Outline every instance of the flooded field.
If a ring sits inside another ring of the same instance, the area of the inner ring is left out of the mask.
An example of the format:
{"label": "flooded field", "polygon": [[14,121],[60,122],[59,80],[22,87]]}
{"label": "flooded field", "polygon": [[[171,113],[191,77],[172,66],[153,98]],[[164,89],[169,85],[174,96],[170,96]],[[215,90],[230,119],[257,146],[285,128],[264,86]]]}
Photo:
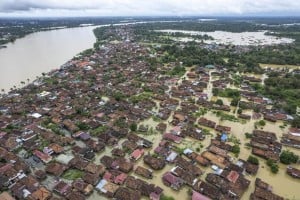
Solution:
{"label": "flooded field", "polygon": [[260,67],[265,68],[280,69],[288,68],[291,69],[300,69],[300,66],[294,65],[284,65],[268,64],[260,64]]}
{"label": "flooded field", "polygon": [[[253,46],[262,45],[285,44],[291,43],[295,40],[288,38],[281,38],[268,35],[265,35],[266,31],[252,32],[248,32],[236,33],[223,31],[207,32],[191,31],[177,30],[173,30],[169,29],[167,30],[157,30],[160,32],[176,33],[176,32],[189,34],[192,35],[205,35],[205,34],[214,38],[214,40],[204,40],[205,43],[210,44],[216,43],[217,44],[223,44],[244,45],[255,45]],[[185,37],[179,37],[173,39],[176,40],[186,42],[190,41],[203,42],[200,40],[194,40],[193,38]]]}

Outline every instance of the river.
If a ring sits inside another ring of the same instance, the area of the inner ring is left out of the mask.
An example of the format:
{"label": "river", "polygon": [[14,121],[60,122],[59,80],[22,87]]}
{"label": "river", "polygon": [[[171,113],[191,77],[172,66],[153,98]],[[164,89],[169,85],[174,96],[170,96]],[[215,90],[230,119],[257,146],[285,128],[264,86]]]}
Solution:
{"label": "river", "polygon": [[4,88],[6,93],[14,86],[21,86],[21,81],[28,82],[33,80],[44,72],[48,72],[59,67],[77,54],[84,50],[92,47],[96,39],[92,30],[96,27],[90,26],[88,27],[83,27],[62,29],[32,33],[23,38],[17,40],[13,43],[6,44],[8,48],[0,49],[0,90]]}

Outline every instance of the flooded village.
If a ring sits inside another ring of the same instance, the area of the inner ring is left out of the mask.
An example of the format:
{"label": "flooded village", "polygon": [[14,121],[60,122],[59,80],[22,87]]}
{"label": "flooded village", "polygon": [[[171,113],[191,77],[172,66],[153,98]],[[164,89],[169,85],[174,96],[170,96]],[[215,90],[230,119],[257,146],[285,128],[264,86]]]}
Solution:
{"label": "flooded village", "polygon": [[[291,127],[289,123],[293,116],[275,108],[272,100],[261,95],[252,87],[251,83],[263,84],[267,74],[255,75],[251,73],[233,73],[228,71],[227,66],[211,65],[183,67],[180,60],[154,66],[150,63],[153,58],[160,59],[165,53],[156,45],[136,42],[135,33],[131,25],[105,29],[111,37],[117,37],[114,41],[102,43],[93,50],[87,50],[66,63],[59,69],[43,74],[31,83],[19,89],[14,87],[9,93],[3,93],[0,100],[0,186],[1,190],[0,199],[57,200],[85,200],[108,199],[129,200],[148,199],[155,200],[172,198],[182,200],[190,199],[197,200],[216,199],[220,200],[235,199],[268,200],[299,199],[300,168],[298,162],[287,165],[280,163],[281,154],[292,152],[298,156],[300,152],[300,129]],[[265,71],[276,71],[281,69],[269,67]],[[291,69],[298,74],[300,69]]]}

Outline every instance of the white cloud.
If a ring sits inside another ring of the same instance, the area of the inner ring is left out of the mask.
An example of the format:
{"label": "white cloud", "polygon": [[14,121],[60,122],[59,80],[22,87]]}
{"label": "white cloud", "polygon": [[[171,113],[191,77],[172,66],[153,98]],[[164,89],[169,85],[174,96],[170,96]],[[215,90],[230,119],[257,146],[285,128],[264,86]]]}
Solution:
{"label": "white cloud", "polygon": [[0,16],[53,16],[57,15],[66,16],[132,16],[138,15],[140,16],[155,15],[236,15],[259,14],[275,14],[291,15],[300,13],[300,1],[292,0],[286,0],[282,1],[276,0],[0,0]]}

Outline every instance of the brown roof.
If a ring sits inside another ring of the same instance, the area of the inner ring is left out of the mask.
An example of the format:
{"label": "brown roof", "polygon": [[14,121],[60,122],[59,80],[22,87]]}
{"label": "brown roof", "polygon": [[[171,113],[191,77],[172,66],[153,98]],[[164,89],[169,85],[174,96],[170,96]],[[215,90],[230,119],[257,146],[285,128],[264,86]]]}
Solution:
{"label": "brown roof", "polygon": [[36,200],[46,200],[50,199],[50,198],[52,195],[52,193],[44,187],[40,187],[39,189],[34,192],[30,195],[31,197],[31,199]]}
{"label": "brown roof", "polygon": [[9,193],[5,192],[4,192],[0,194],[0,199],[3,200],[14,200],[16,199],[12,197]]}

